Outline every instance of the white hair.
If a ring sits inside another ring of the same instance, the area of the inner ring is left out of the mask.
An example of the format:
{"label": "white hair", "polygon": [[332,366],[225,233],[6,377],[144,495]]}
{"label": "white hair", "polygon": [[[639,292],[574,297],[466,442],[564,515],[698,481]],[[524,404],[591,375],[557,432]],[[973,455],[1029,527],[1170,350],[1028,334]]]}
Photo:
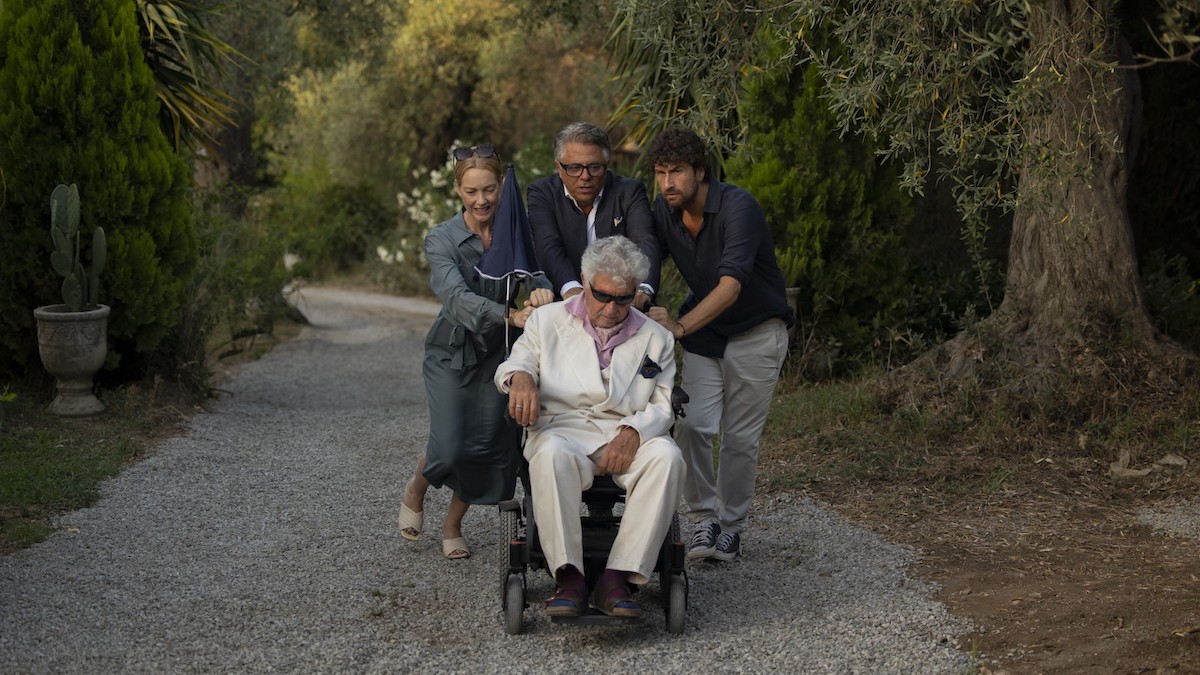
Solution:
{"label": "white hair", "polygon": [[645,281],[649,274],[650,262],[647,256],[629,239],[620,235],[614,235],[609,237],[599,238],[587,247],[582,256],[581,265],[583,275],[590,281],[601,275],[608,276],[616,283],[631,289]]}

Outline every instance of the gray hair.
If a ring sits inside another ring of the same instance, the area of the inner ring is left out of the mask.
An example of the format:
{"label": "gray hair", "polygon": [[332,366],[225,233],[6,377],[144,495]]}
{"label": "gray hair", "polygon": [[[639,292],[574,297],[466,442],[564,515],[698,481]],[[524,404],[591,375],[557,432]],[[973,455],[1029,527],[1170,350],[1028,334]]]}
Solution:
{"label": "gray hair", "polygon": [[581,261],[582,272],[590,284],[599,275],[609,276],[613,282],[631,290],[635,288],[647,279],[650,269],[650,262],[647,256],[629,239],[620,234],[597,239],[585,249]]}
{"label": "gray hair", "polygon": [[611,142],[606,132],[594,124],[583,122],[576,122],[568,125],[559,132],[554,141],[554,156],[556,161],[561,161],[564,153],[564,147],[566,143],[577,143],[598,146],[603,150],[604,158],[606,163],[611,161]]}

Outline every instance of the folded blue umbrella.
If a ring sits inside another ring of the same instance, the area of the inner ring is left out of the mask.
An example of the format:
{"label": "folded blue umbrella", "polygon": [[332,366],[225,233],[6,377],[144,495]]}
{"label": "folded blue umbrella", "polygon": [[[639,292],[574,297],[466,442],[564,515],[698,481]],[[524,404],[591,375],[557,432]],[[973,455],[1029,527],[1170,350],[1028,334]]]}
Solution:
{"label": "folded blue umbrella", "polygon": [[491,244],[475,266],[476,271],[485,278],[500,280],[513,275],[520,277],[530,277],[543,274],[533,244],[531,230],[515,172],[511,164],[508,168],[492,227]]}
{"label": "folded blue umbrella", "polygon": [[[544,274],[538,261],[533,244],[531,230],[518,182],[513,167],[509,164],[496,213],[493,220],[491,243],[474,268],[482,277],[497,280],[529,278]],[[511,280],[506,282],[505,314],[506,318],[511,310],[509,306],[515,284]],[[506,358],[508,345],[511,345],[508,321],[505,325]]]}

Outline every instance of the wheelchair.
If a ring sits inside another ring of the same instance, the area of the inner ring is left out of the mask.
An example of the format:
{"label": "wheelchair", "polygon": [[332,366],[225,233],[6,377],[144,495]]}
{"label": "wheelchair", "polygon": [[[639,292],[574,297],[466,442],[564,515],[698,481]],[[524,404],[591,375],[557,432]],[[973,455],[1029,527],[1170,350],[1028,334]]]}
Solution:
{"label": "wheelchair", "polygon": [[[501,596],[505,631],[511,635],[521,634],[523,627],[528,571],[542,569],[552,578],[553,574],[541,549],[537,525],[534,518],[527,466],[523,466],[519,474],[524,490],[524,498],[500,501],[499,508],[509,543],[506,569],[503,574]],[[590,587],[603,571],[620,524],[620,516],[612,514],[616,505],[624,503],[625,492],[610,476],[595,476],[592,486],[583,492],[582,500],[588,514],[581,516],[583,547],[584,573]],[[675,513],[658,555],[654,570],[661,588],[666,627],[671,634],[680,634],[684,631],[689,586],[685,568],[686,551],[682,539],[679,513]],[[646,617],[612,617],[592,608],[576,617],[551,617],[552,623],[594,626],[641,623]],[[683,406],[688,400],[687,394],[678,386],[672,392],[672,406],[677,418],[683,416]]]}

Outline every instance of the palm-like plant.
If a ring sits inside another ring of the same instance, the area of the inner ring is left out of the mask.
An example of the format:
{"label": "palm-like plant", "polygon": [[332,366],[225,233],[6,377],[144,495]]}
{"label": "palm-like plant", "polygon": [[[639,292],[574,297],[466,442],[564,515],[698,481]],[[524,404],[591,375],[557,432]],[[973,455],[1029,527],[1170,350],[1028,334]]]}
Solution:
{"label": "palm-like plant", "polygon": [[181,146],[210,141],[215,130],[233,125],[234,100],[218,85],[226,73],[226,66],[243,57],[237,50],[210,31],[205,24],[205,16],[214,11],[201,3],[184,0],[157,1],[137,0],[142,45],[146,60],[154,75],[157,95],[161,104],[162,126],[178,152]]}

